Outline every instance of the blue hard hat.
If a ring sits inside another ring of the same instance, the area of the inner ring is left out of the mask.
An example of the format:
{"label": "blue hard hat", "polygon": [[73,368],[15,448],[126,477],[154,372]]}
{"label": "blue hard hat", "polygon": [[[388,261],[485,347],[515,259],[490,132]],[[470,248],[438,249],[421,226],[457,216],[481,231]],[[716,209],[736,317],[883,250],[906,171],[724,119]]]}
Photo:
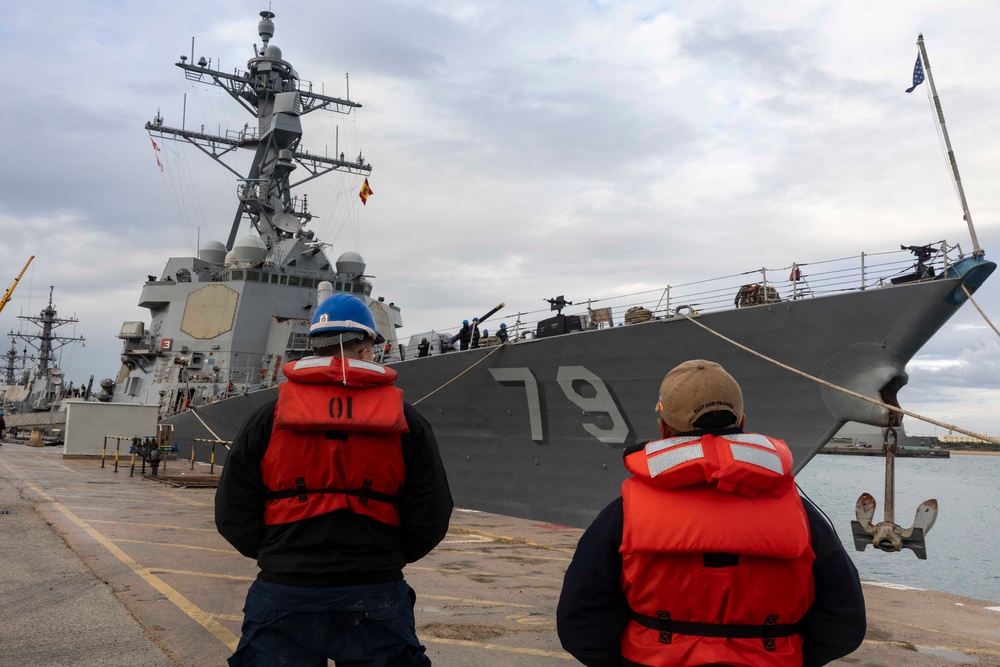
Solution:
{"label": "blue hard hat", "polygon": [[376,343],[382,343],[386,340],[377,330],[372,312],[362,300],[352,295],[344,293],[337,293],[327,298],[316,308],[309,331],[309,337],[350,332],[362,333],[367,336],[374,338]]}
{"label": "blue hard hat", "polygon": [[468,325],[469,323],[470,322],[466,319],[467,320],[463,320],[463,325]]}
{"label": "blue hard hat", "polygon": [[506,328],[507,325],[504,323],[502,323],[498,326],[501,328]]}

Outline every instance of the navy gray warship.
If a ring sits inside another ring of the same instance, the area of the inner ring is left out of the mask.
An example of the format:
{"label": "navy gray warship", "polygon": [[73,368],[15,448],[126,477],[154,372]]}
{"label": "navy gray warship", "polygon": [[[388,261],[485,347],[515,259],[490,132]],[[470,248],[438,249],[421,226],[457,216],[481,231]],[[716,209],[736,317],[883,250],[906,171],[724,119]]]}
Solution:
{"label": "navy gray warship", "polygon": [[[64,400],[75,398],[110,400],[111,394],[106,391],[100,396],[93,392],[93,376],[88,384],[75,386],[66,376],[58,364],[59,352],[65,345],[86,344],[83,336],[59,335],[58,329],[68,324],[76,324],[80,321],[74,317],[60,318],[53,302],[54,287],[50,286],[48,301],[37,316],[19,315],[18,319],[35,326],[37,330],[22,329],[18,332],[11,331],[8,335],[12,345],[4,355],[4,369],[0,385],[0,405],[8,427],[24,432],[36,428],[44,430],[50,442],[59,444],[66,419]],[[20,353],[17,348],[18,338],[25,344]],[[17,279],[8,292],[8,297],[17,283]]]}
{"label": "navy gray warship", "polygon": [[[304,150],[301,117],[320,110],[349,114],[359,103],[314,92],[272,42],[274,13],[264,11],[259,24],[260,44],[244,71],[222,72],[192,54],[176,63],[188,79],[222,88],[255,119],[237,132],[217,135],[165,125],[160,115],[145,126],[153,140],[188,141],[232,171],[222,157],[241,148],[254,154],[248,173],[237,175],[238,204],[228,241],[203,243],[197,257],[171,257],[160,275],[148,277],[139,304],[150,311],[150,320],[123,323],[122,370],[115,383],[114,400],[158,405],[161,422],[171,424],[181,452],[207,453],[207,440],[231,440],[252,409],[274,398],[284,363],[309,354],[307,332],[312,310],[325,293],[348,292],[367,301],[387,342],[379,354],[399,372],[398,385],[434,426],[458,506],[582,527],[621,489],[623,447],[657,437],[654,404],[660,380],[670,367],[694,357],[718,361],[738,379],[745,393],[749,428],[787,440],[800,470],[847,421],[886,427],[891,412],[787,370],[785,366],[891,405],[908,379],[906,365],[995,269],[974,240],[971,253],[943,239],[821,263],[790,256],[788,265],[586,303],[552,296],[549,310],[529,313],[501,310],[509,340],[485,336],[477,350],[449,351],[454,332],[432,331],[398,340],[402,317],[399,307],[374,297],[363,257],[346,251],[331,262],[325,244],[306,228],[312,217],[305,199],[292,195],[293,187],[329,172],[347,172],[362,181],[372,170],[363,158],[328,157]],[[417,345],[427,337],[430,355],[418,358]],[[495,329],[483,316],[481,327]]]}

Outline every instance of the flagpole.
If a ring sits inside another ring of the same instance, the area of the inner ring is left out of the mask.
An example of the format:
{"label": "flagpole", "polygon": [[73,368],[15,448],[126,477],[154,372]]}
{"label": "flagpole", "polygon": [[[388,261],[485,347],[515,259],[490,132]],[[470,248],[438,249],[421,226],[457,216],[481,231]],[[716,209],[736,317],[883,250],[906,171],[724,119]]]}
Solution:
{"label": "flagpole", "polygon": [[979,244],[962,184],[955,156],[950,141],[939,97],[936,90],[922,34],[919,34],[917,42],[927,79],[948,153],[948,155],[962,205],[964,217],[968,225],[973,245],[973,256],[983,256],[984,252]]}

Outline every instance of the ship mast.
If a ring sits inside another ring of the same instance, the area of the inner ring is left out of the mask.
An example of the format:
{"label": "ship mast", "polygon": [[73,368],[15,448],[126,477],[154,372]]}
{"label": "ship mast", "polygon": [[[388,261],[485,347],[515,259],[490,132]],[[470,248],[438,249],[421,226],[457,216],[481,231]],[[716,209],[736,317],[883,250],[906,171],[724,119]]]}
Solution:
{"label": "ship mast", "polygon": [[917,42],[924,69],[948,153],[950,163],[963,210],[963,214],[968,226],[973,244],[973,255],[981,257],[985,254],[979,244],[972,218],[962,184],[956,160],[947,130],[942,108],[935,86],[927,53],[922,34],[919,34]]}
{"label": "ship mast", "polygon": [[14,386],[16,382],[16,377],[15,372],[16,368],[16,364],[19,358],[17,353],[16,342],[12,337],[11,342],[11,348],[4,356],[6,361],[4,373],[5,377],[4,384],[8,386]]}
{"label": "ship mast", "polygon": [[[199,131],[164,126],[159,113],[146,127],[152,137],[188,141],[235,174],[240,181],[238,191],[239,203],[226,246],[228,250],[232,249],[243,218],[247,217],[269,249],[280,239],[296,237],[313,238],[313,232],[303,230],[312,217],[303,198],[301,203],[291,195],[292,188],[334,170],[369,176],[371,168],[360,154],[355,160],[346,161],[343,154],[331,158],[306,152],[299,147],[302,134],[300,116],[324,108],[344,115],[362,106],[352,101],[314,93],[311,83],[301,81],[291,64],[282,59],[281,49],[269,43],[274,33],[273,12],[262,10],[258,30],[263,45],[260,50],[254,45],[255,56],[248,61],[247,70],[228,73],[212,69],[204,56],[195,64],[182,55],[176,65],[184,70],[187,79],[221,87],[257,119],[256,128],[246,124],[242,130],[218,136]],[[240,147],[256,152],[247,175],[241,174],[222,161],[221,157]],[[303,167],[309,174],[295,183],[290,182],[290,174],[298,166]]]}
{"label": "ship mast", "polygon": [[67,337],[55,335],[52,330],[69,323],[76,323],[80,320],[73,318],[58,318],[52,302],[53,287],[50,286],[49,303],[39,316],[17,316],[21,319],[29,321],[42,328],[41,334],[31,335],[18,333],[13,335],[25,341],[39,352],[37,367],[37,377],[48,376],[55,351],[72,342],[85,342],[85,337]]}

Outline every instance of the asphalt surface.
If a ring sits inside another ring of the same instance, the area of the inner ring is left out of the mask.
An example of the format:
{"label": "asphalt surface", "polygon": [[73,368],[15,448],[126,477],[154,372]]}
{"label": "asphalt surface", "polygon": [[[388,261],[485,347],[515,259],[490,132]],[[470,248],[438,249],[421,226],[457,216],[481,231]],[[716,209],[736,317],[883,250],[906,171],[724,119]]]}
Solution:
{"label": "asphalt surface", "polygon": [[0,665],[97,667],[171,667],[174,663],[114,595],[124,584],[104,581],[91,570],[35,508],[41,499],[28,480],[14,479],[5,454],[17,444],[0,447]]}
{"label": "asphalt surface", "polygon": [[[0,447],[0,666],[223,666],[238,638],[246,589],[256,575],[255,563],[238,555],[215,531],[212,513],[214,488],[177,488],[129,474],[127,464],[114,474],[111,461],[102,470],[99,459],[63,459],[58,448],[8,444]],[[533,667],[578,664],[562,650],[555,634],[554,614],[563,575],[582,530],[456,509],[448,537],[433,553],[406,569],[406,578],[417,592],[417,631],[434,664],[483,667],[518,665]],[[870,629],[862,648],[833,666],[911,666],[915,667],[1000,666],[1000,601],[982,601],[929,591],[889,587],[868,582],[865,587]],[[188,463],[169,461],[165,473],[203,476],[207,470],[187,471]]]}

